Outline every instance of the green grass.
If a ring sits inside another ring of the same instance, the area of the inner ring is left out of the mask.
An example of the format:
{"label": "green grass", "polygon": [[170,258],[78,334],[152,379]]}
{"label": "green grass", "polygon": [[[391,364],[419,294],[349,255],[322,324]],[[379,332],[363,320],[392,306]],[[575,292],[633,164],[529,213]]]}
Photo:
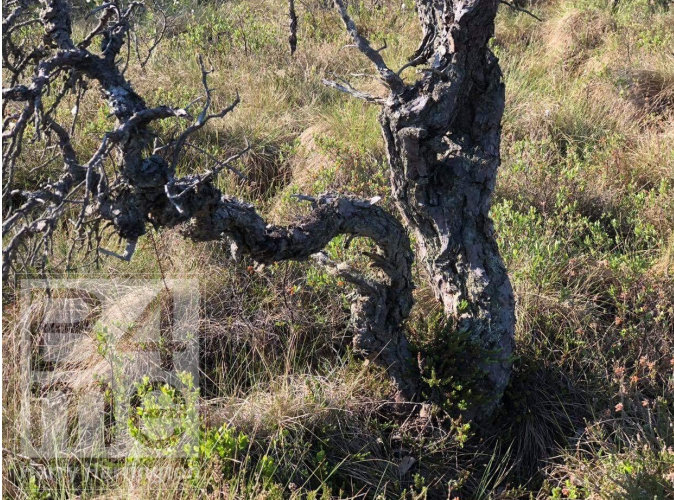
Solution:
{"label": "green grass", "polygon": [[[201,451],[191,460],[158,460],[147,464],[25,460],[11,451],[18,418],[18,356],[13,303],[3,298],[6,321],[3,339],[3,430],[6,492],[25,498],[108,497],[165,498],[323,498],[364,496],[388,498],[663,498],[674,495],[674,63],[674,10],[660,2],[579,0],[553,0],[528,4],[544,23],[504,7],[498,18],[493,48],[501,60],[507,91],[500,172],[492,210],[499,243],[516,292],[518,315],[515,374],[500,414],[491,428],[468,428],[436,408],[424,429],[391,417],[388,382],[378,368],[354,357],[348,347],[348,287],[309,263],[278,264],[260,270],[247,260],[232,262],[224,244],[195,245],[174,232],[160,231],[142,239],[131,264],[105,259],[97,269],[83,258],[72,276],[89,273],[111,277],[145,275],[198,276],[201,284],[206,360],[200,404],[202,441],[223,452]],[[307,209],[288,195],[335,191],[382,197],[384,206],[393,210],[388,194],[388,172],[375,109],[324,87],[320,79],[356,74],[351,83],[372,93],[382,92],[367,61],[352,47],[336,14],[317,0],[298,4],[300,27],[298,53],[291,58],[285,45],[286,3],[239,0],[225,3],[181,2],[171,6],[172,26],[145,70],[132,63],[128,71],[136,88],[152,104],[184,105],[201,93],[196,54],[201,53],[214,64],[215,107],[227,105],[238,89],[242,104],[222,121],[212,123],[194,139],[212,154],[226,158],[249,138],[253,152],[237,165],[255,181],[249,185],[222,174],[220,188],[253,202],[272,220],[288,223]],[[378,2],[351,2],[354,19],[375,45],[388,44],[382,54],[392,67],[399,67],[415,49],[419,34],[411,2]],[[419,274],[415,309],[406,327],[418,348],[443,341],[438,308]],[[76,134],[84,155],[111,124],[96,92],[88,92]],[[333,257],[359,265],[363,243],[335,240],[329,250]],[[27,170],[44,161],[39,150],[27,146],[18,179],[30,179]],[[181,166],[185,172],[209,169],[208,160],[191,151]],[[460,356],[443,359],[445,374],[461,373],[469,361]],[[56,241],[52,272],[69,247],[63,234]],[[152,34],[156,24],[149,16],[139,30]],[[458,407],[467,391],[453,382]],[[414,465],[402,474],[404,457],[414,458]],[[165,123],[162,134],[178,129],[179,123]],[[246,447],[231,445],[245,435]],[[105,247],[121,245],[113,237]]]}

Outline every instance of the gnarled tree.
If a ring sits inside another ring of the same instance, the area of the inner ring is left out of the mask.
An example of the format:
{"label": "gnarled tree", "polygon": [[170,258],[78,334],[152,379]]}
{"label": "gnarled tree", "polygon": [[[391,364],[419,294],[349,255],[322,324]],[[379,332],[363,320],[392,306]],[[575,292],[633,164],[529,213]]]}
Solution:
{"label": "gnarled tree", "polygon": [[[339,234],[370,238],[379,249],[372,254],[373,264],[384,272],[382,281],[375,281],[323,258],[319,259],[354,286],[358,294],[351,307],[355,350],[386,366],[398,389],[398,398],[410,399],[416,392],[415,378],[407,373],[411,355],[400,325],[412,307],[411,252],[408,236],[400,223],[372,202],[347,196],[324,195],[310,199],[315,209],[298,224],[287,227],[268,225],[250,205],[224,195],[214,185],[215,178],[248,148],[224,161],[216,161],[212,171],[177,178],[176,169],[191,135],[212,119],[223,117],[237,106],[238,96],[228,108],[210,113],[212,92],[207,83],[208,72],[200,58],[205,103],[195,118],[188,109],[178,109],[167,106],[149,107],[124,76],[124,63],[120,53],[127,44],[133,13],[143,6],[137,1],[124,6],[115,0],[94,10],[100,15],[98,25],[79,43],[72,39],[70,5],[64,0],[17,0],[3,22],[4,66],[11,74],[8,88],[3,89],[3,160],[5,172],[3,215],[3,276],[22,263],[32,264],[49,254],[52,237],[59,224],[67,225],[74,245],[94,240],[93,251],[117,255],[98,246],[102,221],[128,242],[125,253],[117,256],[129,260],[148,223],[158,227],[178,227],[185,236],[200,241],[230,239],[235,254],[246,253],[261,263],[306,259],[319,252]],[[81,162],[67,125],[58,122],[57,111],[68,92],[80,96],[90,81],[97,84],[117,125],[104,135],[89,160]],[[28,132],[37,140],[57,143],[64,169],[58,179],[35,190],[14,189],[14,170]],[[152,127],[157,121],[171,118],[192,121],[178,136],[162,142]],[[42,43],[34,47],[13,43],[12,34],[33,23],[43,27]],[[88,49],[96,38],[101,38],[100,53]]]}
{"label": "gnarled tree", "polygon": [[[478,383],[487,400],[473,409],[488,415],[499,401],[510,378],[515,322],[513,293],[505,267],[498,251],[489,214],[490,202],[500,161],[500,131],[505,98],[498,61],[488,46],[493,30],[499,0],[417,0],[416,5],[423,36],[420,46],[407,64],[395,72],[387,67],[382,57],[358,31],[341,0],[334,0],[347,29],[361,52],[371,60],[389,91],[388,98],[381,100],[332,81],[327,84],[382,106],[380,121],[387,149],[392,193],[401,215],[418,241],[418,255],[428,273],[430,285],[443,306],[446,315],[455,319],[459,331],[467,334],[483,354],[476,364],[482,374]],[[404,69],[421,66],[420,77],[412,84],[405,83],[402,76]]]}
{"label": "gnarled tree", "polygon": [[[247,253],[260,263],[305,259],[321,251],[333,237],[342,234],[371,238],[379,250],[370,257],[383,274],[379,282],[319,258],[356,287],[358,294],[351,307],[355,349],[387,367],[402,399],[411,400],[420,394],[411,354],[400,326],[412,306],[411,253],[409,240],[403,225],[372,202],[333,194],[310,199],[314,211],[296,225],[285,227],[266,224],[252,206],[222,194],[213,181],[225,168],[239,174],[231,165],[246,149],[204,173],[178,177],[177,170],[192,134],[236,108],[238,97],[225,109],[211,113],[212,95],[204,62],[199,59],[205,96],[199,113],[167,106],[149,107],[125,76],[124,47],[129,48],[132,19],[144,5],[113,0],[95,9],[99,23],[80,41],[73,40],[70,7],[66,0],[14,0],[7,3],[3,27],[3,65],[9,73],[3,93],[3,195],[3,271],[5,278],[12,268],[46,259],[56,227],[64,224],[72,236],[71,252],[79,243],[97,254],[116,255],[99,247],[101,230],[105,223],[129,243],[121,258],[129,259],[149,223],[157,227],[177,227],[187,237],[200,241],[230,239],[236,254]],[[485,415],[495,407],[509,379],[514,321],[513,294],[493,237],[488,209],[499,160],[500,121],[503,108],[503,87],[497,62],[487,46],[499,0],[446,1],[418,0],[418,10],[425,38],[407,67],[425,65],[421,78],[411,86],[386,66],[380,54],[358,33],[341,0],[335,2],[357,47],[374,63],[391,93],[385,101],[329,81],[330,85],[383,105],[381,120],[389,155],[393,196],[404,220],[414,232],[431,284],[447,313],[484,351],[476,363],[482,369],[488,402],[480,407]],[[75,119],[81,96],[95,87],[99,88],[116,123],[84,162],[71,138],[74,125],[65,123],[59,111],[69,94],[76,96]],[[15,166],[27,139],[56,144],[63,167],[59,178],[34,190],[16,189]],[[176,119],[191,122],[177,135],[164,139],[152,128],[159,120]],[[14,42],[14,36],[33,24],[43,29],[38,43]],[[100,39],[99,51],[90,48]]]}

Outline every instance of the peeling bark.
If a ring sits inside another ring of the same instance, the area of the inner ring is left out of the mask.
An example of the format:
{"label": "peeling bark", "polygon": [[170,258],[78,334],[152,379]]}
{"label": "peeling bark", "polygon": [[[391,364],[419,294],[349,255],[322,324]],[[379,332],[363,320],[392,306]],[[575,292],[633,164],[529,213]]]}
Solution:
{"label": "peeling bark", "polygon": [[[482,373],[480,388],[486,399],[468,413],[485,417],[494,411],[510,379],[515,320],[513,291],[495,240],[489,209],[500,159],[501,120],[504,107],[504,87],[497,59],[487,46],[492,34],[499,0],[417,0],[417,9],[423,36],[422,42],[408,64],[395,73],[388,69],[380,58],[375,59],[366,40],[357,33],[340,0],[335,1],[349,32],[363,53],[372,60],[391,93],[383,104],[380,121],[387,149],[393,198],[402,216],[414,235],[418,245],[418,258],[423,262],[436,297],[442,302],[446,315],[456,319],[459,332],[467,333],[485,355],[475,363]],[[407,67],[422,66],[422,76],[412,85],[403,85],[398,77]]]}
{"label": "peeling bark", "polygon": [[[223,168],[234,170],[227,160],[204,174],[176,178],[176,169],[189,136],[206,125],[209,120],[226,116],[239,101],[218,112],[210,113],[211,94],[203,61],[199,59],[206,102],[196,119],[187,110],[161,106],[150,109],[126,79],[117,61],[128,39],[133,12],[141,4],[133,1],[126,10],[110,5],[99,11],[99,24],[79,43],[73,42],[68,3],[63,0],[42,0],[39,19],[45,30],[42,44],[32,49],[13,44],[10,32],[35,15],[35,0],[19,0],[3,22],[3,64],[10,73],[11,86],[3,91],[3,157],[6,175],[3,233],[3,267],[5,278],[19,251],[38,238],[29,254],[48,253],[52,233],[74,199],[82,207],[74,230],[106,220],[129,242],[123,259],[129,259],[148,222],[161,227],[179,227],[185,235],[196,240],[218,240],[228,235],[239,249],[261,262],[306,258],[322,249],[335,235],[346,234],[371,238],[379,249],[372,261],[387,275],[380,283],[355,274],[341,265],[328,265],[355,285],[359,295],[352,305],[356,349],[390,369],[401,398],[412,399],[418,394],[417,378],[411,374],[411,355],[399,325],[411,308],[411,256],[407,235],[397,220],[368,202],[347,197],[321,196],[310,216],[294,227],[268,226],[252,207],[221,194],[212,182]],[[488,416],[496,406],[509,380],[515,318],[513,293],[495,241],[488,212],[499,161],[500,125],[504,103],[504,89],[497,60],[488,48],[499,0],[417,0],[424,39],[408,64],[396,72],[389,69],[381,55],[358,32],[341,0],[334,1],[356,45],[371,61],[391,93],[385,101],[330,81],[333,87],[382,106],[381,123],[388,151],[393,199],[419,244],[419,253],[430,278],[431,285],[446,312],[485,354],[474,362],[483,374],[481,385],[487,401],[472,409],[473,415]],[[54,111],[66,93],[77,93],[83,79],[98,83],[117,126],[103,137],[96,152],[85,162],[80,162],[66,127],[56,122]],[[12,189],[14,162],[20,155],[23,136],[29,125],[35,128],[36,141],[54,135],[64,164],[60,179],[31,192]],[[191,120],[183,134],[166,144],[153,146],[152,123],[165,119]],[[406,68],[423,65],[420,78],[410,86],[400,76]],[[103,164],[114,154],[118,168],[110,178]],[[57,96],[55,104],[45,110],[41,97],[49,92]],[[101,37],[100,54],[88,50],[95,38]],[[17,110],[10,116],[5,112],[10,101]]]}

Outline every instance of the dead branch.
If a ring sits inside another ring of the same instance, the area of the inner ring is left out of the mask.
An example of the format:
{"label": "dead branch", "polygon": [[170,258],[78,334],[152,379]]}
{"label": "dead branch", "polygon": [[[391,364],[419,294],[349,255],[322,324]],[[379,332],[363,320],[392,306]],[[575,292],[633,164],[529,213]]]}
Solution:
{"label": "dead branch", "polygon": [[383,49],[376,50],[372,48],[368,40],[359,33],[353,21],[348,14],[347,10],[342,0],[334,0],[335,5],[346,27],[347,31],[360,51],[374,64],[383,80],[394,94],[400,93],[404,90],[405,86],[401,78],[386,65],[379,51]]}
{"label": "dead branch", "polygon": [[[78,44],[73,40],[69,5],[66,0],[40,0],[39,22],[44,30],[42,45],[34,49],[7,42],[10,52],[5,59],[12,85],[3,89],[3,157],[9,173],[4,191],[10,195],[3,205],[4,224],[3,276],[37,263],[44,267],[55,232],[68,220],[76,234],[65,261],[70,263],[75,241],[88,245],[89,252],[129,261],[148,224],[165,228],[175,228],[194,241],[231,241],[234,254],[245,253],[264,265],[285,260],[303,260],[320,251],[335,237],[342,234],[372,239],[377,250],[370,256],[381,271],[374,277],[359,276],[353,271],[339,270],[357,290],[351,308],[357,351],[387,366],[403,398],[413,398],[417,390],[416,379],[407,375],[411,354],[400,324],[408,315],[412,304],[411,253],[407,233],[396,219],[375,204],[377,200],[359,200],[350,196],[324,195],[313,200],[313,211],[293,226],[269,225],[250,205],[225,195],[214,185],[217,174],[226,169],[245,179],[231,164],[248,152],[250,145],[225,160],[219,160],[188,140],[214,119],[222,118],[234,110],[240,101],[238,93],[232,103],[219,111],[211,112],[214,91],[209,85],[210,68],[198,57],[204,94],[202,107],[195,119],[188,108],[177,108],[165,105],[149,108],[142,97],[137,94],[123,72],[129,61],[120,55],[124,46],[129,47],[133,14],[143,6],[139,1],[122,8],[115,1],[101,6],[93,12],[99,16],[97,25]],[[83,86],[97,84],[115,121],[114,127],[103,135],[93,153],[85,162],[71,135],[72,128],[58,123],[56,111],[70,93],[77,98]],[[27,133],[34,130],[35,142],[55,141],[63,165],[58,179],[32,190],[16,187],[14,173]],[[216,165],[205,173],[176,176],[185,147],[191,147],[213,160]],[[385,66],[380,55],[354,29],[350,30],[359,47],[369,55],[392,90],[400,88],[401,80]],[[153,147],[158,134],[152,126],[164,119],[191,120],[191,124],[162,147]],[[2,21],[5,29],[33,20],[36,4],[30,0],[24,0]],[[127,244],[123,253],[101,247],[101,227],[107,223]],[[56,97],[47,110],[43,105],[43,98],[56,90]],[[92,50],[96,38],[101,38],[99,53]],[[354,26],[342,8],[346,26]]]}
{"label": "dead branch", "polygon": [[544,20],[534,14],[530,11],[519,6],[516,3],[507,1],[508,0],[499,0],[500,3],[505,5],[516,11],[524,13],[530,16],[540,22],[544,22],[542,21]]}

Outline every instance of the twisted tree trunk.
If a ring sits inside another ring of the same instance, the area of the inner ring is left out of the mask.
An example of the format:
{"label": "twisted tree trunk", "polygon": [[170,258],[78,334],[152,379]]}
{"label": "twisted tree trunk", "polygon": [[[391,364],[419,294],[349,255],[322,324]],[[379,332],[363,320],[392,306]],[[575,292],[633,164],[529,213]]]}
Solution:
{"label": "twisted tree trunk", "polygon": [[[3,205],[3,280],[17,265],[17,258],[29,244],[43,248],[46,257],[57,224],[74,213],[69,203],[76,201],[80,212],[73,225],[75,235],[68,261],[76,244],[88,245],[81,233],[95,234],[95,251],[129,261],[149,222],[156,227],[179,228],[185,236],[198,241],[217,241],[228,238],[236,255],[247,254],[260,263],[269,264],[286,260],[305,260],[321,251],[338,235],[370,238],[376,247],[369,255],[381,279],[373,278],[328,261],[324,254],[317,258],[354,286],[356,293],[351,306],[355,351],[386,367],[397,389],[396,399],[412,399],[417,392],[416,378],[408,372],[413,360],[400,324],[408,315],[412,305],[412,255],[408,235],[399,221],[375,204],[377,200],[360,200],[350,196],[323,195],[316,198],[302,197],[312,202],[314,210],[295,224],[287,226],[269,225],[252,206],[223,194],[216,186],[217,175],[226,169],[245,177],[230,164],[248,151],[248,147],[224,161],[215,159],[215,165],[206,172],[178,177],[177,168],[189,138],[211,120],[224,117],[237,106],[239,98],[221,111],[211,112],[213,90],[208,86],[208,71],[199,57],[205,96],[203,107],[195,118],[187,110],[165,106],[149,107],[125,76],[118,56],[128,40],[133,14],[142,4],[134,1],[123,11],[114,3],[99,7],[99,23],[80,43],[73,41],[68,0],[18,0],[12,12],[3,20],[3,42],[10,50],[4,52],[3,64],[11,74],[12,86],[3,89],[3,160],[10,173],[20,155],[24,132],[33,124],[38,139],[54,136],[64,163],[62,174],[56,182],[39,186],[33,191],[14,189],[11,174],[4,189],[11,199]],[[93,155],[83,163],[66,127],[58,123],[54,111],[68,92],[78,95],[80,79],[97,83],[117,124],[104,135]],[[40,22],[44,30],[43,45],[29,53],[22,45],[12,43],[11,33],[32,22]],[[100,221],[108,222],[117,234],[127,240],[126,251],[121,256],[100,247]],[[153,124],[171,118],[193,121],[182,133],[161,145]],[[58,88],[56,103],[45,110],[42,97]],[[89,48],[93,40],[102,37],[100,54]],[[27,264],[34,265],[34,250]]]}
{"label": "twisted tree trunk", "polygon": [[459,320],[458,329],[466,332],[484,353],[483,359],[476,361],[485,374],[483,392],[488,398],[481,410],[489,412],[500,399],[509,380],[515,320],[513,292],[493,234],[493,226],[488,213],[500,158],[499,154],[501,122],[504,105],[504,88],[497,59],[486,46],[493,30],[498,0],[465,2],[419,2],[419,16],[424,30],[425,38],[416,57],[432,65],[415,86],[387,102],[381,114],[380,120],[387,146],[393,196],[402,215],[416,237],[420,261],[424,262],[435,295],[442,302],[446,314]]}
{"label": "twisted tree trunk", "polygon": [[[200,175],[177,176],[177,168],[189,137],[213,119],[223,117],[239,103],[211,113],[212,90],[207,83],[208,71],[200,58],[205,101],[198,116],[167,106],[148,107],[126,78],[119,61],[139,2],[133,2],[124,10],[109,3],[98,9],[100,23],[78,44],[72,38],[69,8],[66,0],[19,0],[3,22],[3,64],[10,73],[10,87],[3,89],[3,159],[7,172],[5,190],[11,200],[3,205],[3,269],[5,277],[19,254],[30,245],[28,265],[41,253],[47,256],[55,229],[76,202],[80,208],[72,229],[78,234],[68,254],[68,261],[76,244],[99,243],[100,221],[106,221],[129,243],[121,258],[128,260],[147,225],[178,227],[195,240],[218,240],[227,235],[239,249],[263,263],[303,259],[323,248],[331,238],[341,233],[373,239],[379,251],[370,257],[386,274],[384,281],[374,281],[336,265],[337,272],[353,283],[359,295],[352,306],[356,349],[388,367],[402,398],[411,399],[418,395],[417,378],[409,371],[411,356],[399,325],[411,309],[411,257],[407,235],[398,221],[368,201],[324,196],[314,201],[315,211],[298,225],[283,227],[267,225],[254,208],[222,194],[213,181],[224,168],[241,175],[230,163],[247,149]],[[384,100],[331,81],[329,85],[383,106],[381,121],[388,150],[394,200],[415,237],[433,289],[456,324],[480,349],[475,364],[481,373],[478,383],[487,400],[473,407],[474,414],[487,415],[495,408],[509,379],[515,317],[513,294],[493,236],[488,211],[499,160],[500,124],[505,96],[497,61],[486,45],[492,35],[498,0],[418,0],[418,10],[424,36],[419,49],[408,64],[396,73],[387,67],[381,55],[358,32],[341,0],[335,1],[347,29],[359,48],[375,65],[391,94]],[[98,84],[117,123],[86,162],[80,161],[67,128],[58,122],[56,111],[66,94],[83,95],[88,80]],[[14,169],[28,125],[34,128],[37,141],[54,136],[64,163],[61,178],[32,192],[14,188]],[[32,50],[12,42],[12,33],[38,18],[44,29],[43,42]],[[181,134],[163,143],[154,141],[153,123],[170,117],[193,121]],[[411,87],[399,76],[405,67],[425,65],[421,78]],[[45,108],[42,97],[56,91],[55,103]],[[100,52],[88,48],[100,37]],[[108,255],[113,253],[96,246],[95,250]]]}
{"label": "twisted tree trunk", "polygon": [[[510,378],[515,318],[513,292],[493,234],[493,226],[489,216],[490,201],[500,160],[500,135],[504,101],[504,88],[497,59],[487,46],[493,32],[498,0],[417,0],[417,7],[423,33],[421,45],[407,65],[397,72],[388,69],[380,56],[356,30],[341,1],[335,1],[349,31],[359,48],[377,67],[381,77],[392,92],[383,104],[380,120],[387,148],[393,196],[400,212],[417,240],[419,261],[424,263],[432,289],[443,305],[446,315],[456,320],[458,332],[467,334],[482,354],[476,362],[480,391],[485,398],[470,413],[488,415],[498,403]],[[406,67],[424,65],[421,78],[412,86],[406,85],[400,75]]]}

